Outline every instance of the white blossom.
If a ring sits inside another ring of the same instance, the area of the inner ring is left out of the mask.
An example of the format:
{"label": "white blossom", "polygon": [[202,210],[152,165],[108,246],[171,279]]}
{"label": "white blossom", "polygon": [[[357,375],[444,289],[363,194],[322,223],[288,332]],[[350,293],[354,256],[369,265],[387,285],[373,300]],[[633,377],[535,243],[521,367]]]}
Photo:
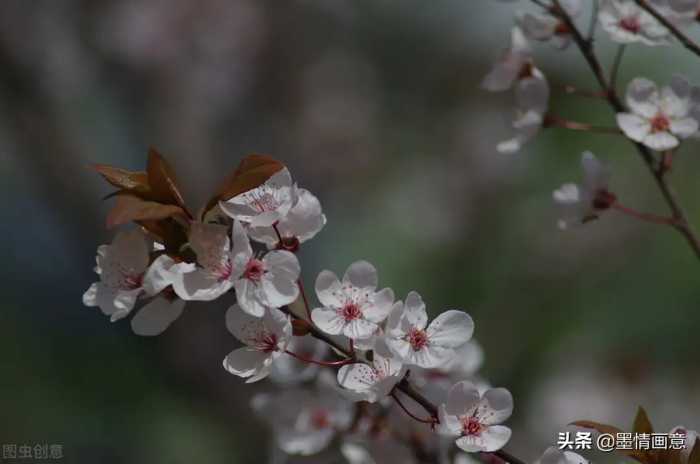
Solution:
{"label": "white blossom", "polygon": [[583,172],[583,180],[581,185],[569,183],[564,184],[558,189],[553,192],[553,199],[560,208],[560,218],[558,222],[558,227],[563,230],[596,219],[600,213],[614,204],[616,197],[608,189],[610,175],[608,168],[604,165],[590,152],[583,152],[581,160],[581,165]]}
{"label": "white blossom", "polygon": [[149,336],[155,336],[161,333],[182,314],[185,306],[185,301],[177,297],[171,285],[180,278],[183,273],[190,272],[196,267],[193,263],[177,262],[168,255],[163,254],[154,260],[147,270],[143,280],[143,287],[146,295],[153,296],[153,299],[138,311],[131,321],[131,326],[136,335]]}
{"label": "white blossom", "polygon": [[531,65],[532,55],[532,50],[522,30],[518,27],[514,27],[511,32],[511,43],[509,48],[503,55],[490,72],[486,75],[481,84],[484,89],[491,91],[503,91],[512,87],[522,73]]}
{"label": "white blossom", "polygon": [[669,44],[671,37],[669,31],[646,11],[637,5],[634,0],[602,0],[598,16],[599,21],[603,29],[607,31],[613,41],[623,44],[627,44],[636,42],[651,46]]}
{"label": "white blossom", "polygon": [[229,227],[218,224],[205,224],[197,222],[191,225],[189,236],[189,246],[196,255],[198,267],[176,276],[172,284],[175,293],[183,300],[210,301],[219,297],[231,289],[234,282],[233,258],[230,240],[228,235]]}
{"label": "white blossom", "polygon": [[[516,19],[518,24],[527,38],[540,41],[551,41],[554,46],[561,49],[565,48],[572,42],[572,34],[565,22],[555,15],[550,12],[540,13],[541,14],[523,13],[518,15]],[[561,0],[560,3],[562,7],[571,18],[575,18],[581,13],[581,0]]]}
{"label": "white blossom", "polygon": [[299,295],[298,280],[300,272],[300,265],[295,255],[289,251],[279,250],[268,251],[262,258],[256,257],[253,253],[248,237],[240,221],[234,220],[233,225],[233,239],[234,245],[232,253],[233,264],[234,286],[238,303],[242,310],[257,317],[262,316],[266,308],[271,307],[276,308],[293,303]]}
{"label": "white blossom", "polygon": [[278,447],[288,454],[308,456],[318,453],[327,447],[335,436],[337,431],[341,431],[348,427],[352,419],[351,403],[344,400],[334,391],[322,389],[315,391],[297,389],[293,390],[285,390],[278,394],[258,394],[253,398],[252,405],[255,412],[272,427],[275,441]]}
{"label": "white blossom", "polygon": [[491,452],[499,450],[509,441],[511,434],[510,428],[498,424],[509,418],[513,409],[513,400],[509,391],[502,388],[489,389],[482,396],[478,390],[471,382],[464,381],[456,384],[451,388],[448,394],[447,402],[439,407],[440,432],[446,435],[457,436],[456,444],[461,449],[467,452]]}
{"label": "white blossom", "polygon": [[341,367],[337,374],[338,383],[345,389],[353,393],[349,398],[355,401],[365,401],[373,403],[383,399],[390,394],[394,387],[403,377],[405,370],[401,362],[390,352],[383,342],[378,342],[373,353],[373,358],[371,365],[359,362]]}
{"label": "white blossom", "polygon": [[698,131],[698,121],[690,116],[691,106],[690,86],[684,79],[676,77],[669,86],[663,87],[660,91],[652,81],[644,78],[636,78],[628,86],[626,100],[630,112],[617,114],[617,123],[627,137],[654,150],[662,151],[674,148],[679,144],[679,139],[686,138]]}
{"label": "white blossom", "polygon": [[563,451],[553,446],[546,449],[539,461],[539,464],[588,464],[587,460],[578,454],[570,451]]}
{"label": "white blossom", "polygon": [[253,227],[267,227],[271,226],[285,216],[295,203],[295,188],[288,170],[284,168],[272,176],[260,186],[240,194],[224,202],[219,203],[222,210],[231,217],[239,221],[249,224]]}
{"label": "white blossom", "polygon": [[449,310],[442,313],[428,325],[428,318],[425,306],[419,294],[415,292],[411,292],[407,295],[405,303],[396,302],[387,323],[385,340],[390,350],[407,365],[414,365],[425,368],[432,368],[440,366],[452,361],[456,353],[457,348],[469,341],[473,333],[474,323],[469,315],[459,310]]}
{"label": "white blossom", "polygon": [[357,261],[350,265],[341,282],[333,272],[326,270],[321,272],[317,278],[315,288],[318,299],[323,306],[312,311],[311,316],[313,322],[323,331],[332,335],[342,334],[352,339],[365,339],[372,336],[376,333],[380,323],[386,319],[391,310],[394,297],[393,289],[387,288],[377,291],[378,279],[376,270],[373,265],[366,261]]}
{"label": "white blossom", "polygon": [[497,152],[508,154],[518,152],[524,144],[536,135],[542,127],[548,107],[550,90],[546,78],[540,70],[531,65],[527,75],[518,80],[515,87],[516,109],[515,119],[512,124],[516,134],[513,138],[502,142],[497,145]]}
{"label": "white blossom", "polygon": [[269,249],[279,245],[278,231],[282,239],[282,247],[294,251],[298,245],[314,237],[326,225],[326,218],[322,211],[321,205],[318,199],[307,190],[295,187],[296,193],[296,202],[286,214],[280,218],[276,225],[276,230],[272,227],[252,227],[247,230],[251,239],[267,244]]}
{"label": "white blossom", "polygon": [[292,328],[289,316],[274,308],[269,308],[262,317],[252,316],[242,311],[235,304],[226,312],[226,324],[229,331],[246,346],[235,350],[228,354],[223,362],[224,368],[230,373],[248,379],[246,383],[256,382],[266,377],[270,372],[271,366],[274,360],[285,352],[292,336]]}
{"label": "white blossom", "polygon": [[102,245],[98,248],[95,271],[100,277],[100,281],[92,284],[83,296],[83,303],[90,307],[99,307],[105,315],[109,315],[112,322],[125,317],[133,308],[139,295],[143,293],[143,279],[150,260],[149,253],[152,248],[151,243],[141,229],[134,229],[118,233],[110,245]]}

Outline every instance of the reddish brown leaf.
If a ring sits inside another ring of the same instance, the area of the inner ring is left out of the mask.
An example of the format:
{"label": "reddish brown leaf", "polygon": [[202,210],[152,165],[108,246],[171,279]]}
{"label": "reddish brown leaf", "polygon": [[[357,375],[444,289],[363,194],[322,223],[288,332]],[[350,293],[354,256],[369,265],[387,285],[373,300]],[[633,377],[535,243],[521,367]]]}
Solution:
{"label": "reddish brown leaf", "polygon": [[225,201],[239,194],[260,186],[273,175],[285,167],[282,163],[267,155],[252,154],[245,157],[233,173],[226,178],[216,193],[207,204],[204,210],[204,214],[208,211],[220,201]]}
{"label": "reddish brown leaf", "polygon": [[184,209],[185,208],[184,201],[177,187],[173,171],[167,162],[155,149],[151,148],[148,155],[147,172],[148,182],[151,189],[151,196],[149,199],[166,204],[177,205]]}
{"label": "reddish brown leaf", "polygon": [[146,193],[149,189],[148,180],[146,172],[140,171],[130,171],[102,164],[95,164],[91,167],[96,171],[110,184],[120,189],[132,191],[140,193]]}
{"label": "reddish brown leaf", "polygon": [[[584,421],[577,421],[570,424],[576,426],[595,430],[602,434],[609,434],[616,438],[617,433],[624,433],[621,429],[611,425],[590,421],[582,420]],[[633,449],[631,450],[615,450],[618,452],[634,459],[643,464],[651,464],[653,461],[652,456],[647,454],[642,451]]]}
{"label": "reddish brown leaf", "polygon": [[644,433],[649,434],[653,433],[653,427],[650,421],[646,412],[643,407],[639,406],[637,414],[635,418],[633,428],[633,432],[638,433]]}
{"label": "reddish brown leaf", "polygon": [[689,464],[700,464],[700,439],[696,439],[695,445],[694,446],[689,456],[688,463]]}
{"label": "reddish brown leaf", "polygon": [[119,194],[115,205],[108,215],[107,220],[107,227],[112,228],[119,225],[134,221],[155,221],[179,215],[184,215],[184,211],[179,206],[171,205],[165,205],[160,203],[144,200],[134,195],[128,194]]}

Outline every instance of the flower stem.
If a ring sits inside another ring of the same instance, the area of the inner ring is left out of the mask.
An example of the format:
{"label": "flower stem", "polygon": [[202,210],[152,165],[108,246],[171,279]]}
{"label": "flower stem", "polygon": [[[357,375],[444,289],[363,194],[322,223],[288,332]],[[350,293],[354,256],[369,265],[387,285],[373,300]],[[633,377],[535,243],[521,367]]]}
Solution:
{"label": "flower stem", "polygon": [[302,281],[300,277],[297,281],[297,284],[299,288],[305,308],[306,314],[309,322],[312,322],[311,317],[311,312],[309,303],[304,287],[304,286]]}
{"label": "flower stem", "polygon": [[405,413],[413,419],[419,422],[429,424],[433,426],[439,422],[437,417],[432,416],[428,419],[421,418],[412,413],[401,401],[394,391],[390,395]]}
{"label": "flower stem", "polygon": [[523,461],[519,459],[507,452],[501,449],[492,453],[490,453],[494,455],[505,461],[510,464],[525,464],[524,461]]}
{"label": "flower stem", "polygon": [[310,359],[296,353],[292,352],[288,350],[285,350],[285,353],[301,361],[306,363],[329,367],[337,367],[349,364],[356,363],[354,359],[349,358],[337,361],[322,361]]}
{"label": "flower stem", "polygon": [[672,225],[676,222],[673,218],[669,217],[660,216],[653,214],[640,212],[632,208],[628,207],[616,202],[610,207],[622,213],[640,220],[651,223],[655,224],[668,225]]}

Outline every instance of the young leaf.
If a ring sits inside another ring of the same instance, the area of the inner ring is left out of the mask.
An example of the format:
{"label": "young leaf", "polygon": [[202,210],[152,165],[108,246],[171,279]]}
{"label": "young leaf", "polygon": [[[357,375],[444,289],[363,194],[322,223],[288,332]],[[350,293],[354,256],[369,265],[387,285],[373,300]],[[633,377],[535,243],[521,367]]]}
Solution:
{"label": "young leaf", "polygon": [[96,171],[110,184],[120,189],[132,191],[140,193],[146,193],[149,189],[148,180],[146,172],[140,171],[130,171],[102,164],[95,164],[91,167]]}
{"label": "young leaf", "polygon": [[261,185],[277,172],[285,167],[282,163],[267,155],[252,154],[245,157],[233,173],[226,178],[216,193],[207,204],[204,210],[204,215],[208,211],[220,201],[224,201]]}
{"label": "young leaf", "polygon": [[184,215],[184,211],[179,206],[171,205],[165,205],[160,203],[144,200],[134,195],[128,194],[119,194],[115,205],[108,215],[107,220],[107,228],[110,228],[133,221],[137,221],[158,220],[168,218],[177,215]]}
{"label": "young leaf", "polygon": [[638,433],[645,433],[649,434],[653,433],[653,427],[650,421],[646,412],[643,407],[639,406],[637,414],[634,423],[633,428],[633,432]]}
{"label": "young leaf", "polygon": [[149,199],[166,204],[177,205],[184,209],[185,208],[184,201],[176,185],[175,179],[173,171],[165,159],[155,149],[150,148],[148,156],[147,171],[148,182],[151,189],[151,196]]}

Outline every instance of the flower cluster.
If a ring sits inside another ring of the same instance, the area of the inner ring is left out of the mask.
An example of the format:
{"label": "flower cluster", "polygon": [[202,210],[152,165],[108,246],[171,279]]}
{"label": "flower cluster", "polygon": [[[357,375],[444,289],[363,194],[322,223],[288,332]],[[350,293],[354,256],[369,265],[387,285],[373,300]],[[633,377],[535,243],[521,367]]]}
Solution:
{"label": "flower cluster", "polygon": [[[541,12],[516,12],[511,37],[510,47],[484,79],[482,86],[491,92],[514,88],[516,117],[513,123],[516,133],[513,138],[497,145],[497,152],[516,153],[542,129],[556,127],[565,129],[622,135],[634,144],[642,159],[653,172],[663,192],[669,190],[663,174],[671,168],[672,156],[684,140],[700,137],[700,87],[691,85],[683,76],[674,75],[667,86],[661,87],[645,77],[637,77],[629,82],[624,98],[618,96],[616,82],[626,46],[667,46],[676,43],[675,37],[685,38],[682,31],[700,18],[700,3],[696,0],[596,0],[592,2],[577,0],[532,0]],[[536,66],[532,41],[550,42],[559,50],[570,49],[573,41],[590,66],[601,91],[584,91],[567,84],[556,85],[564,94],[600,99],[609,103],[615,114],[617,127],[604,127],[567,119],[555,114],[549,106],[550,86],[542,70]],[[583,156],[584,181],[582,186],[566,183],[552,194],[562,213],[557,222],[562,230],[599,218],[601,212],[611,208],[644,221],[675,226],[688,222],[674,199],[665,194],[673,217],[664,217],[639,212],[620,203],[608,186],[609,176],[608,169],[587,151]],[[617,56],[609,72],[605,71],[595,52],[596,33],[600,28],[612,42],[619,44]],[[682,231],[695,250],[700,250],[700,240],[689,227]],[[586,27],[579,23],[590,17],[591,23]],[[585,2],[593,4],[588,14],[584,7]]]}
{"label": "flower cluster", "polygon": [[[226,311],[225,326],[241,344],[222,360],[226,371],[251,383],[267,379],[285,387],[283,394],[258,394],[253,401],[253,410],[271,425],[277,448],[286,454],[311,455],[326,452],[337,436],[341,445],[338,449],[349,462],[358,462],[358,454],[377,460],[388,448],[416,451],[412,436],[402,436],[399,432],[411,426],[421,438],[421,452],[437,456],[451,445],[440,437],[452,436],[458,447],[467,452],[497,452],[509,441],[510,429],[499,424],[508,418],[513,408],[511,395],[503,388],[492,389],[475,373],[483,361],[483,351],[473,339],[474,321],[460,309],[445,310],[431,320],[422,297],[413,290],[399,301],[391,288],[380,288],[377,269],[364,259],[351,264],[340,278],[330,270],[319,272],[314,286],[318,305],[313,306],[300,279],[301,264],[297,256],[303,244],[318,234],[327,222],[317,197],[293,183],[289,170],[274,160],[264,176],[258,177],[260,158],[247,158],[239,168],[226,194],[218,194],[197,220],[187,211],[179,194],[151,197],[159,178],[149,171],[149,181],[137,194],[133,185],[124,182],[124,176],[141,179],[136,174],[99,168],[102,175],[121,189],[116,196],[132,197],[126,206],[118,201],[110,217],[129,217],[141,227],[119,231],[111,245],[99,246],[96,271],[101,278],[83,295],[86,306],[97,306],[114,322],[136,312],[131,322],[135,334],[153,336],[161,333],[180,316],[187,301],[211,301],[232,293],[237,301]],[[158,211],[145,219],[141,201]],[[165,161],[152,153],[148,165]],[[139,213],[134,216],[133,202],[137,202]],[[168,177],[167,186],[176,185]]]}

